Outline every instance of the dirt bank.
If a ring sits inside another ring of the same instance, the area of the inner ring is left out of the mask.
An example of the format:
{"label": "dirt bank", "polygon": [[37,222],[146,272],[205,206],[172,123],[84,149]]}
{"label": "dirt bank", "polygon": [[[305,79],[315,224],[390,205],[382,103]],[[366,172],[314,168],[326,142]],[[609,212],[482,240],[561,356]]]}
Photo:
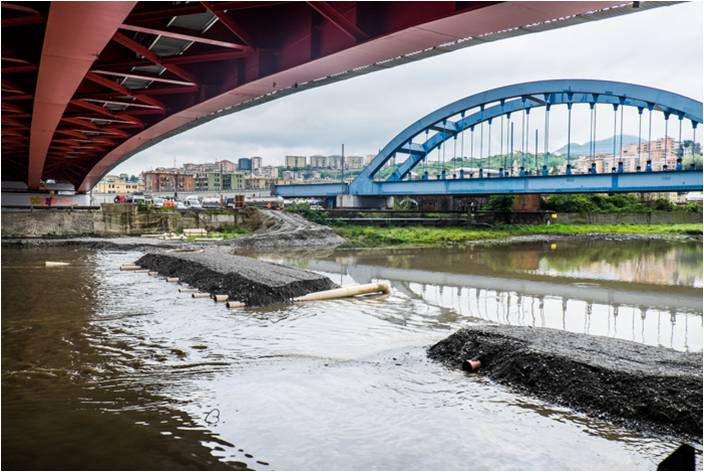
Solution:
{"label": "dirt bank", "polygon": [[610,338],[572,333],[554,329],[510,326],[482,326],[462,329],[429,349],[429,357],[442,362],[453,368],[461,368],[462,361],[478,358],[481,362],[480,375],[487,375],[498,382],[510,385],[528,393],[593,414],[623,421],[633,426],[652,428],[671,433],[684,434],[701,439],[702,429],[702,357],[700,353],[686,353]]}
{"label": "dirt bank", "polygon": [[340,236],[331,228],[311,222],[300,216],[295,214],[271,210],[260,210],[261,229],[252,234],[222,242],[222,244],[230,245],[235,251],[246,250],[265,250],[271,248],[281,248],[322,246],[335,247],[345,242],[344,238]]}
{"label": "dirt bank", "polygon": [[313,292],[338,287],[329,278],[314,273],[277,264],[259,261],[251,258],[228,254],[224,248],[209,248],[200,253],[149,253],[140,258],[136,264],[170,277],[179,277],[180,281],[206,292],[217,294],[227,294],[231,299],[243,302],[249,306],[260,306],[283,302],[295,297]]}

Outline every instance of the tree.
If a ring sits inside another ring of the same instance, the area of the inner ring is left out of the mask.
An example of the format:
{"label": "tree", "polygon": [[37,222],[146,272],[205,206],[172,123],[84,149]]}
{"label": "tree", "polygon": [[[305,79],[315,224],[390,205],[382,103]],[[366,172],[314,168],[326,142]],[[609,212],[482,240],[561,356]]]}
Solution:
{"label": "tree", "polygon": [[515,200],[515,195],[492,195],[488,200],[483,209],[497,213],[504,214],[508,214],[512,212],[514,206]]}

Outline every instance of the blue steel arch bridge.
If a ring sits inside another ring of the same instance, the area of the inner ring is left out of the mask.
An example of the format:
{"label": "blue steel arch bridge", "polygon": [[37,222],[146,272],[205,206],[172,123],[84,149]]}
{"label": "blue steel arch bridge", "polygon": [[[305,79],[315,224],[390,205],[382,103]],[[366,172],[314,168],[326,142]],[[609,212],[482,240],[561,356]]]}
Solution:
{"label": "blue steel arch bridge", "polygon": [[[641,145],[643,138],[650,144],[654,116],[661,115],[665,123],[665,135],[676,139],[681,143],[690,135],[692,153],[696,147],[696,128],[702,123],[702,102],[664,90],[628,83],[600,80],[564,79],[529,82],[500,87],[463,98],[436,110],[413,123],[390,140],[364,169],[350,182],[289,185],[276,186],[275,193],[286,198],[317,197],[330,198],[348,194],[361,206],[373,197],[410,196],[627,192],[681,192],[702,190],[702,171],[684,166],[681,157],[669,165],[653,165],[651,144]],[[575,157],[570,149],[571,134],[575,125],[572,110],[576,104],[588,104],[591,167],[579,173],[574,168]],[[567,152],[560,168],[548,167],[550,121],[550,111],[559,106],[567,107]],[[480,156],[487,143],[489,160],[480,160],[485,166],[470,171],[447,169],[444,158],[447,147],[452,147],[456,157],[458,141],[464,163],[465,134],[469,134],[474,150],[474,140],[480,140]],[[613,111],[614,141],[612,157],[600,168],[596,166],[595,148],[598,110],[601,106]],[[638,142],[635,166],[624,167],[623,146],[624,111],[629,106],[638,113]],[[529,138],[531,110],[543,108],[542,152],[538,152],[538,138],[536,129],[535,153],[526,152]],[[501,158],[491,160],[491,129],[500,134]],[[432,177],[428,171],[428,162],[434,153],[442,157],[442,171]],[[393,162],[393,173],[381,172]],[[617,150],[616,137],[620,121],[620,142]]]}

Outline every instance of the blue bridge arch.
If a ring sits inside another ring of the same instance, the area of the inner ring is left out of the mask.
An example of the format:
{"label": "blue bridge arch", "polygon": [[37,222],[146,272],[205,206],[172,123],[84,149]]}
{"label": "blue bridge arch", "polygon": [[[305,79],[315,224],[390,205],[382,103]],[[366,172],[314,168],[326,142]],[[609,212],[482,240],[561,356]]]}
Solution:
{"label": "blue bridge arch", "polygon": [[[582,79],[561,79],[529,82],[505,86],[468,96],[435,110],[412,124],[391,139],[351,183],[277,186],[276,193],[285,196],[328,196],[343,194],[366,196],[510,193],[634,191],[687,191],[702,189],[702,177],[700,171],[667,172],[667,176],[654,177],[661,172],[588,175],[514,177],[473,179],[446,179],[435,181],[403,180],[419,163],[434,150],[459,134],[485,122],[514,113],[544,107],[549,111],[552,106],[562,105],[589,104],[592,108],[599,104],[610,104],[616,110],[621,107],[635,107],[641,115],[645,110],[662,112],[667,120],[671,117],[690,122],[694,130],[702,121],[702,102],[672,92],[635,84],[611,81]],[[407,155],[405,159],[384,182],[375,181],[376,174],[396,155]]]}

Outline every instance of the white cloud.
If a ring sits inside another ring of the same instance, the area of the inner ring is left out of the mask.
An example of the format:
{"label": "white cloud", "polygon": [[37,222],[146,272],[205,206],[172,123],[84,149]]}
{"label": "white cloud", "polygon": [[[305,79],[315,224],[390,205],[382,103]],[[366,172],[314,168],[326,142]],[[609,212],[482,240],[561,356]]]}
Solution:
{"label": "white cloud", "polygon": [[[484,44],[305,91],[215,120],[164,141],[136,155],[116,168],[114,172],[136,173],[153,167],[226,158],[233,160],[239,157],[257,155],[263,156],[265,164],[282,164],[285,154],[338,154],[341,143],[345,143],[347,154],[373,154],[403,128],[428,113],[452,101],[485,90],[514,83],[553,78],[588,78],[631,82],[672,91],[701,100],[703,76],[702,51],[702,3],[693,2],[674,5],[601,21]],[[553,150],[566,143],[566,111],[558,109],[551,113],[550,146]],[[604,108],[599,112],[597,139],[613,135],[613,113]],[[655,114],[653,120],[653,138],[664,133],[662,114]],[[585,142],[588,138],[588,125],[573,132],[572,142]],[[637,134],[636,113],[632,112],[624,133]],[[587,111],[574,111],[575,122],[588,123]],[[677,132],[677,124],[672,118],[669,135]],[[494,149],[498,149],[498,128],[494,133]],[[691,136],[691,128],[687,122],[684,135]],[[543,123],[539,112],[532,123]]]}

